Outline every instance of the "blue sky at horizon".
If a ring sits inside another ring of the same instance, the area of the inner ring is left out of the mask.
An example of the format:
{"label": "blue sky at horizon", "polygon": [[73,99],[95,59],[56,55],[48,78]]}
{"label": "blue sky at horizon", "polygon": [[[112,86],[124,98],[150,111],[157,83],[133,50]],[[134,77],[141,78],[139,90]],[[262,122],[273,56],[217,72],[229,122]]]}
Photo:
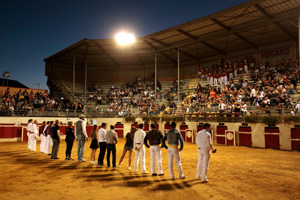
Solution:
{"label": "blue sky at horizon", "polygon": [[150,34],[220,11],[237,5],[246,2],[245,0],[216,0],[212,1],[204,0],[156,0],[148,1],[129,0],[125,1],[107,0],[91,0],[87,1],[77,0],[56,0],[48,1],[33,0],[25,1],[18,0],[5,1],[1,0],[0,13],[0,36],[2,39],[2,44],[0,47],[0,70],[1,76],[5,70],[10,72],[11,79],[17,80],[24,84],[30,88],[37,88],[39,83],[41,89],[47,89],[45,71],[44,58],[48,57],[62,50],[84,38],[95,39],[102,39],[113,38],[116,32],[123,28],[130,30],[138,37],[141,37]]}

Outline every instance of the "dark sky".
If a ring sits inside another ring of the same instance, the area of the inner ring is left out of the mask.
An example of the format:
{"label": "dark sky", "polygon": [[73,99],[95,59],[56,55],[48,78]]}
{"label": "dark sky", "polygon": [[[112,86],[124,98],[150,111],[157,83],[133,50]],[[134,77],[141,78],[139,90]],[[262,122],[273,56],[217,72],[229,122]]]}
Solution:
{"label": "dark sky", "polygon": [[44,59],[84,38],[97,39],[113,38],[117,31],[124,28],[132,31],[136,36],[140,37],[214,13],[247,1],[243,0],[135,0],[67,0],[0,0],[0,36],[1,40],[0,51],[0,72],[2,76],[4,71],[9,71],[11,78],[17,80],[31,88],[37,88],[39,83],[41,89],[47,89],[46,82]]}

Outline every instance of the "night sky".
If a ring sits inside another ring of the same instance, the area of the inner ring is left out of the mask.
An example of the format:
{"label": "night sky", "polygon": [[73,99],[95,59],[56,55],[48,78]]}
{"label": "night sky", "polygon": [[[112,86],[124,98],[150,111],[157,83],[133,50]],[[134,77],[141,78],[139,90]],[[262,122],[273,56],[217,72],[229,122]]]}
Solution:
{"label": "night sky", "polygon": [[1,76],[5,70],[10,72],[10,79],[17,80],[31,88],[37,88],[39,83],[41,89],[47,89],[45,71],[44,59],[73,44],[84,38],[95,39],[100,39],[113,38],[116,33],[122,29],[129,30],[138,37],[147,35],[214,13],[245,2],[245,0],[134,0],[121,0],[117,1],[113,0],[44,0],[0,0],[0,36],[1,40],[0,51],[0,70]]}

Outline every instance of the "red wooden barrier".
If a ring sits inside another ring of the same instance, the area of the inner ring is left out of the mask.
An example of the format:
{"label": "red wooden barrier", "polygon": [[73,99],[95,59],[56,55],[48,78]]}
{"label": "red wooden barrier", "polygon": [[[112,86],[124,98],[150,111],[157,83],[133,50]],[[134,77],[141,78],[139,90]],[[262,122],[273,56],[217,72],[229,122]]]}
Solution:
{"label": "red wooden barrier", "polygon": [[164,127],[164,133],[165,133],[171,129],[171,125],[169,124],[165,124]]}
{"label": "red wooden barrier", "polygon": [[216,134],[216,138],[217,144],[225,144],[225,131],[227,130],[227,126],[217,126]]}
{"label": "red wooden barrier", "polygon": [[252,131],[251,127],[244,127],[240,126],[239,129],[239,145],[241,146],[245,146],[252,147]]}
{"label": "red wooden barrier", "polygon": [[300,128],[292,128],[291,131],[291,149],[294,150],[300,150]]}
{"label": "red wooden barrier", "polygon": [[280,148],[279,131],[279,127],[265,127],[265,148],[281,149]]}
{"label": "red wooden barrier", "polygon": [[185,141],[186,137],[186,131],[184,130],[188,129],[188,125],[184,124],[181,124],[180,127],[180,131],[182,135],[183,140]]}
{"label": "red wooden barrier", "polygon": [[119,138],[123,138],[124,136],[124,125],[122,124],[115,124],[115,130],[118,135]]}

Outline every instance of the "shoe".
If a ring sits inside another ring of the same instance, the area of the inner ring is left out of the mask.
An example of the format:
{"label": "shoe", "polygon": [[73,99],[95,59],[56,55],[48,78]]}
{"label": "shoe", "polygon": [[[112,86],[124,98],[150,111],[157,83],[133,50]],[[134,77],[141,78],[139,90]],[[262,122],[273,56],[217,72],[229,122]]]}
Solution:
{"label": "shoe", "polygon": [[94,161],[90,161],[90,163],[94,164],[96,162]]}
{"label": "shoe", "polygon": [[82,162],[86,162],[86,159],[82,159]]}
{"label": "shoe", "polygon": [[152,173],[152,176],[157,176],[157,173]]}
{"label": "shoe", "polygon": [[117,168],[119,168],[119,165],[116,165]]}
{"label": "shoe", "polygon": [[53,159],[61,159],[57,157],[55,158]]}
{"label": "shoe", "polygon": [[74,161],[74,159],[70,158],[69,157],[69,161]]}
{"label": "shoe", "polygon": [[170,180],[175,180],[175,178],[173,177],[171,177]]}
{"label": "shoe", "polygon": [[48,156],[52,154],[47,154]]}
{"label": "shoe", "polygon": [[116,168],[116,166],[113,166],[113,168]]}
{"label": "shoe", "polygon": [[199,180],[200,178],[201,177],[196,177],[196,180]]}
{"label": "shoe", "polygon": [[185,179],[185,176],[181,176],[180,179]]}
{"label": "shoe", "polygon": [[112,166],[108,165],[107,165],[108,168]]}
{"label": "shoe", "polygon": [[140,173],[144,174],[149,174],[149,172],[147,171],[145,171]]}
{"label": "shoe", "polygon": [[131,167],[128,167],[128,170],[131,170]]}
{"label": "shoe", "polygon": [[164,174],[158,174],[158,176],[164,176]]}
{"label": "shoe", "polygon": [[69,158],[65,158],[65,161],[70,160]]}
{"label": "shoe", "polygon": [[103,163],[101,164],[98,163],[98,165],[102,166],[106,166],[107,165]]}
{"label": "shoe", "polygon": [[206,183],[210,181],[207,179],[203,181],[200,182],[202,183]]}
{"label": "shoe", "polygon": [[133,171],[136,173],[138,173],[138,170]]}

